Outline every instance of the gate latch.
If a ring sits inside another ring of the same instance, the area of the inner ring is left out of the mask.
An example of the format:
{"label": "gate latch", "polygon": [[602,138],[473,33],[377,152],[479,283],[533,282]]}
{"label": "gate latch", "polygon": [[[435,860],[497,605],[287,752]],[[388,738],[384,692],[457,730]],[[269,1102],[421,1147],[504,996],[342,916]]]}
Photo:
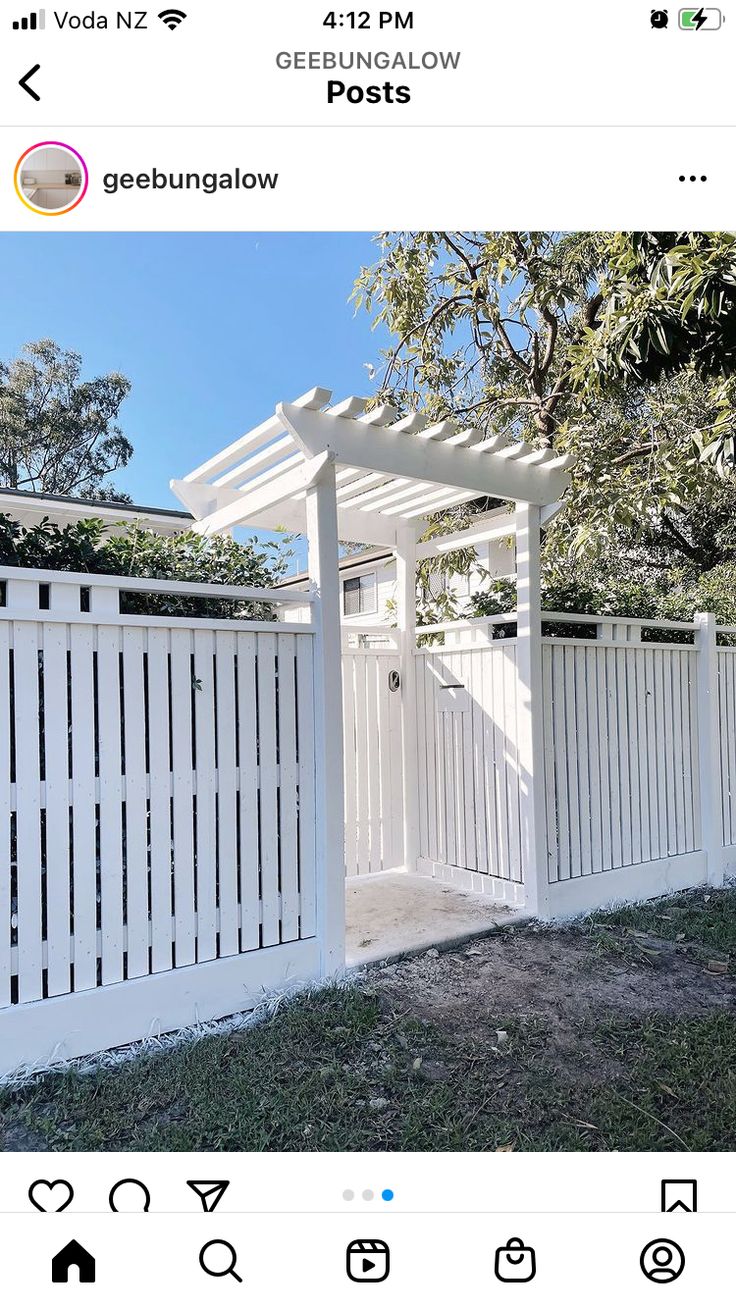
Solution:
{"label": "gate latch", "polygon": [[396,692],[400,689],[401,681],[400,673],[396,670],[390,670],[388,676],[389,691]]}

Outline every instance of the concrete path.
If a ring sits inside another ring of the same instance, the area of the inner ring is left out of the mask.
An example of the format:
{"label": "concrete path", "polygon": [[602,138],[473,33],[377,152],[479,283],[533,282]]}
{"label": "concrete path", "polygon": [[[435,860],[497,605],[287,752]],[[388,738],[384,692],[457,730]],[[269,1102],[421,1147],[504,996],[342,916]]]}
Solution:
{"label": "concrete path", "polygon": [[431,947],[454,943],[485,933],[495,925],[521,919],[523,911],[501,905],[487,897],[459,890],[439,882],[402,873],[386,873],[348,879],[346,895],[347,934],[346,939],[347,964],[352,967]]}

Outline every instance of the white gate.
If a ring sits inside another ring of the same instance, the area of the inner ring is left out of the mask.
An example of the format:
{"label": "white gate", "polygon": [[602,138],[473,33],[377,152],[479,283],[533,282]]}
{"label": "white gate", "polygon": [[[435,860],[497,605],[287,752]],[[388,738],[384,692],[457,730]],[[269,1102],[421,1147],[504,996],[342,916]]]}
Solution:
{"label": "white gate", "polygon": [[400,656],[396,649],[346,648],[342,655],[345,777],[345,851],[347,876],[379,872],[401,866],[404,862],[403,845],[402,750],[401,705],[403,689],[401,685]]}
{"label": "white gate", "polygon": [[508,900],[518,899],[523,878],[517,750],[517,676],[515,639],[505,639],[481,646],[422,648],[416,653],[419,817],[419,871]]}

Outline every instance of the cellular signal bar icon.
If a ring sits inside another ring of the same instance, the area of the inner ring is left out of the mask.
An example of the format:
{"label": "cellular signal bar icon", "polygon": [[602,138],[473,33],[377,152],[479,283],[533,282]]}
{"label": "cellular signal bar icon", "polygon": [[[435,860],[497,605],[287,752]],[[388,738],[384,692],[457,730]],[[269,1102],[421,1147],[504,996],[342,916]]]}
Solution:
{"label": "cellular signal bar icon", "polygon": [[12,22],[12,30],[33,31],[45,29],[45,9],[32,13],[28,16]]}

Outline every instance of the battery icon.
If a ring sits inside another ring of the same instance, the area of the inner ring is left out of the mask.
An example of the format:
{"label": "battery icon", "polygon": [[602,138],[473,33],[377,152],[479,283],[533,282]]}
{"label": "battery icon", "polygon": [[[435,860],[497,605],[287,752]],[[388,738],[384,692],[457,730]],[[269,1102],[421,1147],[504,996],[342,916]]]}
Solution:
{"label": "battery icon", "polygon": [[679,10],[679,27],[684,31],[716,30],[721,27],[723,19],[720,9],[709,7],[700,7],[698,8],[684,8]]}

